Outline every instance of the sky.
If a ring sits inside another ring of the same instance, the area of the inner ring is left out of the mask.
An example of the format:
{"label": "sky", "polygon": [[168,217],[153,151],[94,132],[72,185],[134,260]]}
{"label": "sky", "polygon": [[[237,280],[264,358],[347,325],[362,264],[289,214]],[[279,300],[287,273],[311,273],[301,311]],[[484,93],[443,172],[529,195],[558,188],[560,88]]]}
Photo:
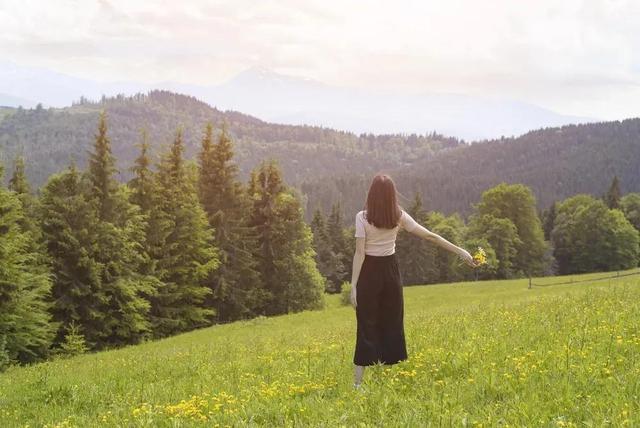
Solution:
{"label": "sky", "polygon": [[78,77],[102,81],[175,82],[209,85],[219,84],[248,68],[260,66],[285,74],[310,78],[332,85],[408,93],[453,93],[511,98],[545,107],[564,114],[610,119],[640,116],[640,1],[515,0],[378,1],[331,0],[252,0],[210,1],[58,0],[54,1],[0,0],[0,58],[20,65],[41,67]]}

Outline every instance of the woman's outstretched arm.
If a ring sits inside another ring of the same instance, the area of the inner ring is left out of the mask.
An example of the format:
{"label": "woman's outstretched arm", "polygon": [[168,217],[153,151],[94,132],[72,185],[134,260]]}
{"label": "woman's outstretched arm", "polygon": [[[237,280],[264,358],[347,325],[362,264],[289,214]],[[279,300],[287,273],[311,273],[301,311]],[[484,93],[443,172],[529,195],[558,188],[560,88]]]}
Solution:
{"label": "woman's outstretched arm", "polygon": [[356,247],[353,259],[352,271],[351,288],[351,302],[354,308],[357,306],[357,292],[356,287],[362,265],[364,261],[365,255],[365,238],[361,237],[356,237]]}
{"label": "woman's outstretched arm", "polygon": [[455,245],[436,233],[432,232],[416,222],[411,229],[411,233],[412,233],[458,255],[463,261],[472,267],[476,267],[476,263],[470,253],[464,249]]}

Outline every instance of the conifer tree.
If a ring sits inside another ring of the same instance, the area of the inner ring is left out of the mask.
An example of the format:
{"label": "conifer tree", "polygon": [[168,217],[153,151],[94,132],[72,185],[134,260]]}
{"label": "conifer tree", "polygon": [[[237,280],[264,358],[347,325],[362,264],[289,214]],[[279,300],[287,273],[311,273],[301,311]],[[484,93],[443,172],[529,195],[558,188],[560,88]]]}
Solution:
{"label": "conifer tree", "polygon": [[315,253],[311,246],[312,242],[311,231],[303,220],[302,209],[297,198],[284,184],[277,163],[273,160],[264,162],[252,171],[249,186],[249,193],[252,197],[253,205],[251,212],[251,225],[257,229],[258,237],[256,251],[267,299],[259,310],[268,315],[319,307],[323,304],[322,297],[323,281],[313,259]]}
{"label": "conifer tree", "polygon": [[279,169],[274,161],[264,161],[251,172],[248,189],[248,193],[252,200],[251,216],[249,225],[256,231],[257,240],[255,250],[255,256],[258,261],[258,269],[260,273],[264,295],[260,305],[260,313],[265,313],[267,304],[275,298],[278,293],[274,267],[275,256],[273,246],[273,226],[277,220],[273,211],[273,202],[276,196],[285,189]]}
{"label": "conifer tree", "polygon": [[619,209],[620,207],[621,193],[619,179],[615,174],[605,197],[605,201],[607,205],[610,209]]}
{"label": "conifer tree", "polygon": [[109,300],[109,296],[101,286],[101,266],[94,256],[97,238],[93,231],[97,228],[98,220],[95,208],[86,198],[83,187],[88,183],[82,181],[74,164],[65,171],[51,176],[42,191],[40,219],[44,243],[50,257],[54,274],[54,280],[52,292],[54,318],[59,324],[57,343],[61,341],[67,328],[73,323],[80,325],[85,333],[85,338],[92,348],[97,346],[104,338],[102,326],[106,316],[101,305]]}
{"label": "conifer tree", "polygon": [[49,311],[49,300],[51,285],[50,277],[39,253],[33,251],[37,247],[31,234],[23,229],[24,213],[21,202],[15,193],[0,187],[0,370],[9,362],[13,361],[25,363],[35,361],[46,356],[53,338],[54,330]]}
{"label": "conifer tree", "polygon": [[163,217],[158,208],[158,190],[153,172],[150,168],[151,164],[151,160],[149,157],[149,145],[146,131],[143,131],[141,136],[140,153],[131,169],[135,176],[129,181],[128,186],[130,189],[130,201],[138,207],[144,219],[144,238],[142,243],[143,251],[141,254],[141,271],[152,278],[154,290],[151,290],[152,295],[160,285],[157,276],[156,267],[157,261],[151,257],[154,248],[161,244],[165,237],[165,230]]}
{"label": "conifer tree", "polygon": [[337,281],[335,273],[337,271],[336,266],[340,265],[340,261],[331,248],[327,231],[326,222],[325,218],[318,207],[314,213],[313,219],[310,225],[313,236],[313,247],[316,254],[315,259],[318,270],[325,279],[325,291],[331,293],[336,293],[340,288],[340,283]]}
{"label": "conifer tree", "polygon": [[18,156],[15,161],[13,174],[9,182],[8,188],[13,191],[20,195],[29,195],[31,192],[30,188],[25,172],[25,164],[23,156]]}
{"label": "conifer tree", "polygon": [[336,284],[335,292],[340,292],[341,283],[350,280],[350,273],[347,268],[350,264],[353,256],[348,251],[348,247],[343,230],[342,210],[340,203],[333,203],[330,214],[327,220],[327,233],[332,253],[331,256],[332,272],[332,276],[331,280]]}
{"label": "conifer tree", "polygon": [[[412,234],[405,231],[398,234],[396,248],[400,263],[400,269],[402,273],[403,284],[424,284],[430,282],[437,276],[435,262],[435,247],[424,240]],[[421,195],[416,193],[411,205],[406,211],[417,222],[424,225],[426,222],[426,214],[423,208]]]}
{"label": "conifer tree", "polygon": [[207,284],[219,263],[218,255],[213,243],[213,235],[206,219],[206,215],[199,202],[196,190],[196,178],[186,164],[183,157],[184,147],[181,130],[177,130],[175,139],[168,152],[164,154],[158,167],[157,178],[158,193],[159,227],[163,228],[161,241],[153,242],[152,256],[157,262],[157,272],[161,284],[152,300],[151,318],[156,336],[163,336],[191,329],[209,324],[214,313],[211,309],[205,308],[205,300],[211,291]]}
{"label": "conifer tree", "polygon": [[86,198],[97,209],[98,223],[93,232],[96,236],[95,260],[102,266],[100,285],[110,299],[105,305],[103,310],[106,315],[104,322],[101,342],[110,345],[117,345],[137,342],[149,333],[148,311],[150,306],[146,296],[153,294],[154,279],[144,273],[142,268],[146,260],[144,249],[146,222],[139,208],[130,202],[129,189],[116,181],[115,158],[112,153],[110,141],[107,135],[106,115],[101,113],[98,128],[86,175],[90,186]]}
{"label": "conifer tree", "polygon": [[209,305],[216,309],[216,317],[219,322],[249,317],[253,315],[260,284],[256,261],[252,253],[255,242],[252,229],[248,227],[248,211],[250,202],[242,185],[237,179],[238,169],[233,160],[233,144],[224,125],[215,144],[212,124],[207,124],[201,145],[199,156],[198,185],[200,199],[206,212],[210,226],[215,230],[215,244],[219,251],[221,265],[212,276],[211,288],[213,292],[209,298]]}
{"label": "conifer tree", "polygon": [[152,293],[153,279],[140,271],[144,261],[144,237],[145,223],[138,207],[130,203],[127,189],[117,183],[114,177],[115,169],[107,132],[105,117],[102,113],[88,171],[82,177],[73,166],[66,172],[51,178],[43,193],[42,202],[42,228],[47,249],[54,266],[54,314],[61,323],[58,340],[74,321],[79,325],[90,347],[94,349],[137,342],[148,334],[149,324],[147,318],[149,303],[145,297]]}
{"label": "conifer tree", "polygon": [[134,165],[131,169],[134,174],[134,178],[129,182],[129,186],[132,190],[131,197],[131,201],[138,206],[139,206],[143,214],[148,215],[152,209],[154,204],[153,198],[155,190],[153,173],[150,168],[151,166],[151,160],[149,157],[149,145],[147,131],[142,131],[141,135],[140,152],[139,156],[134,160]]}
{"label": "conifer tree", "polygon": [[318,270],[314,259],[315,253],[312,246],[312,234],[310,228],[304,221],[304,216],[299,200],[290,188],[277,195],[274,204],[274,211],[277,221],[274,226],[273,245],[275,256],[275,269],[281,292],[269,308],[276,313],[284,313],[295,312],[307,309],[318,309],[323,307],[324,280]]}
{"label": "conifer tree", "polygon": [[98,210],[100,219],[104,221],[112,221],[114,214],[113,198],[118,185],[114,178],[116,172],[115,165],[115,159],[112,154],[110,141],[107,135],[106,113],[103,111],[100,115],[99,119],[98,132],[95,137],[93,152],[90,154],[88,176],[92,186],[91,193],[98,203]]}
{"label": "conifer tree", "polygon": [[41,239],[41,235],[40,230],[35,219],[37,215],[37,201],[31,193],[31,189],[25,173],[25,164],[23,156],[18,156],[15,161],[13,174],[10,179],[8,189],[16,193],[21,203],[23,214],[20,221],[20,225],[23,231],[30,233],[32,238],[30,241],[33,246],[32,251],[40,254],[41,266],[46,264],[44,251],[41,247],[40,243]]}
{"label": "conifer tree", "polygon": [[550,240],[551,232],[553,229],[557,213],[557,203],[555,202],[543,213],[542,224],[544,235],[545,240]]}

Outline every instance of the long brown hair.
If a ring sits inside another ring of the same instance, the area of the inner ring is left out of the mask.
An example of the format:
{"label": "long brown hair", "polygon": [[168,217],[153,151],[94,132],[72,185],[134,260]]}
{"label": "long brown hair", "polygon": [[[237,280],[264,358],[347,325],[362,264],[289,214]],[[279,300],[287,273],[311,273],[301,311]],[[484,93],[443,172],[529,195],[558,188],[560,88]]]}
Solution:
{"label": "long brown hair", "polygon": [[365,207],[365,217],[368,222],[378,228],[392,229],[398,225],[401,214],[401,208],[398,203],[395,185],[391,177],[386,174],[377,174],[373,179],[368,192]]}

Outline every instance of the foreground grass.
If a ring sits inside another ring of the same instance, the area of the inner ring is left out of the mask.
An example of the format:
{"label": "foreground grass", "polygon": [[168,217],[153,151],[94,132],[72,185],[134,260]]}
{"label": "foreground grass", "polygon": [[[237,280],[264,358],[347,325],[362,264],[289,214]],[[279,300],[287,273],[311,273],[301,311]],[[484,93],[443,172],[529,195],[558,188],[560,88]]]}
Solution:
{"label": "foreground grass", "polygon": [[370,368],[365,375],[365,391],[352,391],[352,361],[355,333],[354,309],[338,306],[338,296],[331,296],[327,310],[222,325],[133,347],[20,368],[13,368],[0,375],[0,426],[250,426],[255,425],[276,426],[591,426],[640,424],[640,276],[615,280],[527,289],[527,280],[480,282],[405,288],[405,323],[410,359],[395,366]]}

